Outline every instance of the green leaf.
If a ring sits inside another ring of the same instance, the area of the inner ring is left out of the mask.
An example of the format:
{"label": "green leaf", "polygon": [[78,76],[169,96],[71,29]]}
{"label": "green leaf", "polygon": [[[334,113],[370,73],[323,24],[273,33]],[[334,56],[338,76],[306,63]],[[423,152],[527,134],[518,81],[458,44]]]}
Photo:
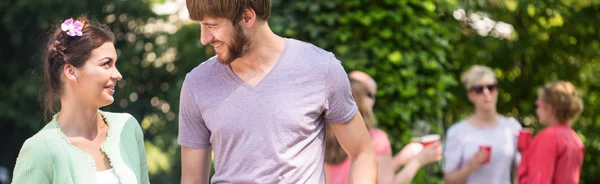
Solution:
{"label": "green leaf", "polygon": [[393,63],[400,63],[400,62],[402,59],[402,55],[400,51],[394,51],[393,53],[388,56],[388,59]]}

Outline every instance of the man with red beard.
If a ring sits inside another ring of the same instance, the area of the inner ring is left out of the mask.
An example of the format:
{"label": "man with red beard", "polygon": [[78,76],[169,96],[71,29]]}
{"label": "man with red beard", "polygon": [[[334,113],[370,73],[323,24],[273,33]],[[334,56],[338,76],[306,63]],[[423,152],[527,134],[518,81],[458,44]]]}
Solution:
{"label": "man with red beard", "polygon": [[271,0],[186,0],[190,18],[201,25],[201,44],[213,46],[216,56],[207,60],[187,74],[183,84],[180,99],[179,129],[178,142],[182,147],[182,183],[204,183],[208,182],[211,160],[211,153],[214,149],[215,173],[211,179],[212,183],[324,183],[324,124],[328,123],[351,160],[352,165],[349,180],[354,183],[375,183],[377,168],[374,151],[367,130],[353,99],[347,76],[340,62],[333,54],[311,44],[293,39],[283,38],[273,33],[267,22],[270,15]]}

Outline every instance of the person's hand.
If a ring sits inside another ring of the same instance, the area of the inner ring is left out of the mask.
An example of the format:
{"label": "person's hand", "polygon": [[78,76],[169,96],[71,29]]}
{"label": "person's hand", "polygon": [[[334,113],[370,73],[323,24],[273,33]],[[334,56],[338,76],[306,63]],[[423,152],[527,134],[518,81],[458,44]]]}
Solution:
{"label": "person's hand", "polygon": [[404,159],[405,157],[407,161],[417,156],[424,148],[424,146],[420,143],[410,143],[408,144],[402,148],[402,149],[399,153]]}
{"label": "person's hand", "polygon": [[400,152],[395,155],[392,161],[392,168],[395,170],[399,168],[403,165],[404,165],[410,161],[416,161],[415,157],[423,150],[423,144],[419,143],[412,142],[402,148]]}
{"label": "person's hand", "polygon": [[473,169],[476,169],[480,167],[486,160],[489,156],[490,153],[486,151],[482,150],[479,150],[472,158],[470,164],[469,162],[469,166]]}
{"label": "person's hand", "polygon": [[424,166],[436,161],[438,161],[442,159],[442,147],[439,143],[435,143],[426,147],[415,157],[419,162],[422,166]]}

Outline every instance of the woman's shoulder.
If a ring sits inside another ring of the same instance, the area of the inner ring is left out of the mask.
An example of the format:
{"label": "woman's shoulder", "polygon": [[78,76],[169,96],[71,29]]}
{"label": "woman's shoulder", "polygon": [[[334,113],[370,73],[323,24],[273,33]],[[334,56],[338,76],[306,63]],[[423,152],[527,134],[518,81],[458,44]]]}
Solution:
{"label": "woman's shoulder", "polygon": [[375,128],[371,128],[370,130],[369,128],[369,132],[373,146],[377,155],[381,155],[388,154],[392,152],[391,147],[387,133],[384,131],[380,129]]}
{"label": "woman's shoulder", "polygon": [[136,118],[132,115],[128,113],[124,113],[110,112],[100,111],[100,112],[104,117],[109,124],[110,127],[109,130],[112,134],[116,134],[114,133],[120,134],[124,132],[130,133],[134,133],[135,137],[142,137],[143,133],[140,125]]}
{"label": "woman's shoulder", "polygon": [[375,128],[371,128],[370,130],[369,128],[369,133],[372,141],[375,142],[388,142],[389,145],[389,140],[388,136],[386,132],[380,129]]}
{"label": "woman's shoulder", "polygon": [[139,126],[139,124],[136,118],[130,114],[128,113],[110,112],[104,111],[100,111],[100,112],[104,117],[109,122],[111,126],[122,126],[127,127],[132,125],[136,125]]}
{"label": "woman's shoulder", "polygon": [[53,119],[53,120],[49,122],[39,131],[31,137],[26,140],[24,144],[24,145],[40,147],[40,146],[44,146],[47,144],[57,144],[55,143],[61,140],[62,140],[61,134],[57,124],[56,119]]}
{"label": "woman's shoulder", "polygon": [[135,119],[131,114],[127,113],[113,112],[103,111],[99,111],[104,117],[108,119],[112,119],[120,121],[127,121],[131,119]]}
{"label": "woman's shoulder", "polygon": [[49,124],[44,128],[34,135],[26,140],[23,144],[21,148],[21,152],[27,151],[29,156],[42,155],[46,155],[54,152],[54,149],[59,148],[55,145],[60,143],[62,139],[59,132],[55,128],[51,128],[53,125]]}
{"label": "woman's shoulder", "polygon": [[56,161],[57,158],[64,158],[69,156],[62,155],[59,157],[58,154],[62,153],[61,147],[58,144],[64,143],[58,132],[51,132],[46,127],[42,130],[26,140],[23,144],[16,159],[14,170],[13,181],[15,183],[31,183],[37,181],[43,177],[50,176],[54,167],[53,165]]}
{"label": "woman's shoulder", "polygon": [[379,136],[386,136],[387,138],[387,133],[384,131],[380,129],[376,128],[372,128],[370,130],[369,128],[369,133],[370,133],[372,137],[374,135]]}
{"label": "woman's shoulder", "polygon": [[538,132],[535,136],[536,137],[544,138],[545,139],[549,138],[553,138],[559,135],[556,134],[559,132],[560,132],[559,126],[549,126],[551,127],[547,127]]}

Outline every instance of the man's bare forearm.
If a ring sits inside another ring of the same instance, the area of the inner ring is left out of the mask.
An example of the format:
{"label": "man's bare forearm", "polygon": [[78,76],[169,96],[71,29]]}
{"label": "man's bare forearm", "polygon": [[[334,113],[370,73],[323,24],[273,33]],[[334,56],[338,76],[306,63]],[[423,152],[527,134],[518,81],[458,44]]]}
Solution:
{"label": "man's bare forearm", "polygon": [[361,184],[366,183],[370,184],[373,183],[377,183],[377,165],[375,153],[372,150],[368,151],[364,151],[360,153],[360,154],[353,158],[351,156],[351,163],[349,183],[352,184]]}

